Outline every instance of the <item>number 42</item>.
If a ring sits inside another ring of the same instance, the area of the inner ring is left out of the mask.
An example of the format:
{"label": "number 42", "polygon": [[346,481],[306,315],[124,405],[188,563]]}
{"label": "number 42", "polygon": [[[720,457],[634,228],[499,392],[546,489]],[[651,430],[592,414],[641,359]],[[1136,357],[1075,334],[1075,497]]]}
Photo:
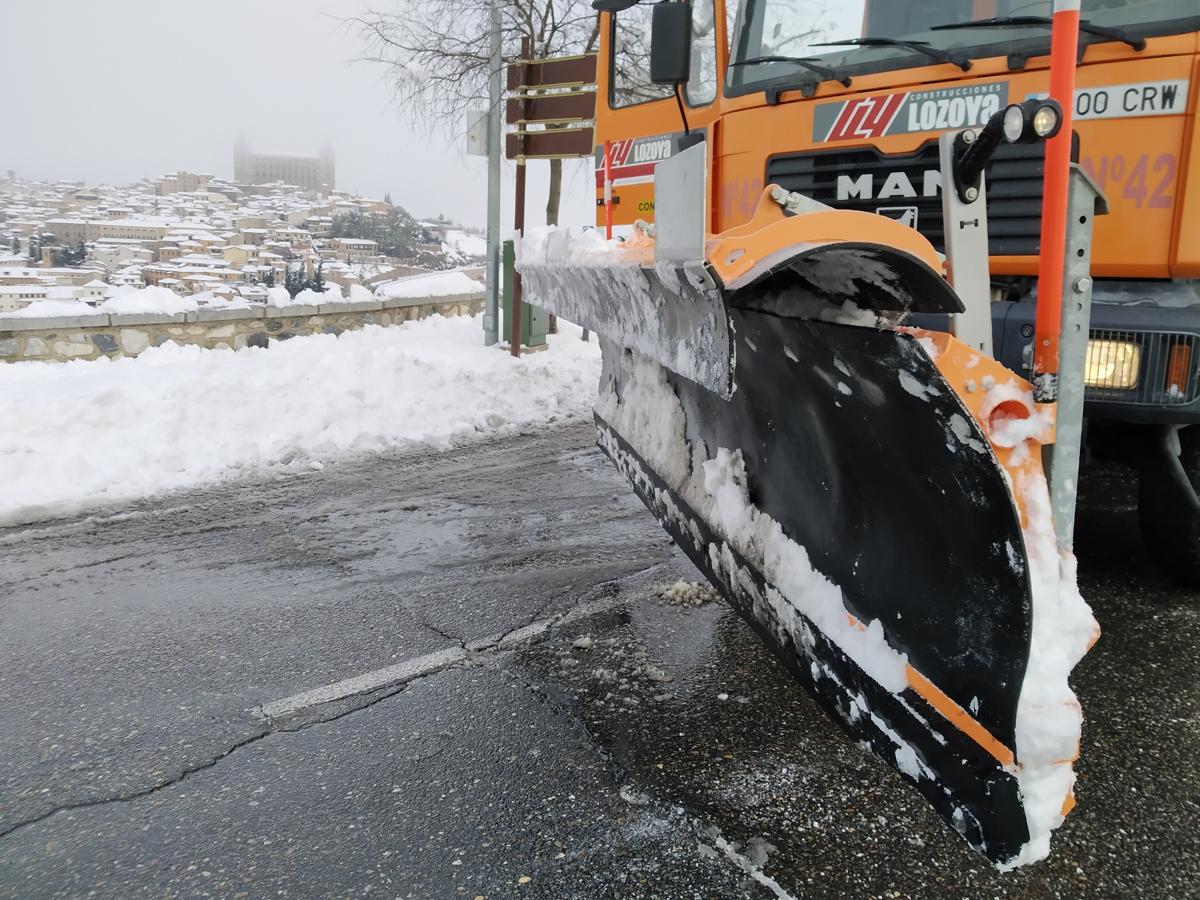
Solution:
{"label": "number 42", "polygon": [[[1178,168],[1178,158],[1171,154],[1162,154],[1156,157],[1151,166],[1149,154],[1140,154],[1130,167],[1124,155],[1102,156],[1094,160],[1089,157],[1084,159],[1083,166],[1104,190],[1108,191],[1108,183],[1112,183],[1126,200],[1132,200],[1137,208],[1170,209],[1173,203],[1173,188]],[[1156,182],[1152,192],[1147,182],[1151,180]]]}

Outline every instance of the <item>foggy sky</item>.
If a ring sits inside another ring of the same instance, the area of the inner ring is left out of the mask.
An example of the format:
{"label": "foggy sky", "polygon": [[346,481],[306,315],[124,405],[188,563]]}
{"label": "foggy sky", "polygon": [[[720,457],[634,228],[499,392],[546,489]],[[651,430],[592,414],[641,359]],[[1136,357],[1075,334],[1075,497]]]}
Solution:
{"label": "foggy sky", "polygon": [[[0,126],[0,173],[13,168],[20,177],[120,184],[181,169],[231,178],[233,140],[242,133],[255,151],[314,156],[324,141],[336,148],[338,188],[378,197],[389,191],[394,201],[419,216],[445,215],[468,224],[483,225],[486,215],[486,162],[462,154],[463,135],[431,134],[425,125],[414,126],[389,105],[390,93],[382,67],[354,61],[363,49],[356,35],[338,20],[360,13],[367,0],[144,0],[27,0],[7,3],[0,33],[0,88],[6,100]],[[568,162],[565,171],[561,221],[566,225],[595,221],[589,162]],[[541,224],[548,163],[530,163],[528,223]],[[839,37],[861,18],[862,0],[845,0],[840,5],[812,2],[835,20]],[[511,170],[506,173],[505,225],[512,223]]]}
{"label": "foggy sky", "polygon": [[[337,151],[337,187],[377,197],[389,191],[394,201],[421,217],[439,214],[481,226],[486,216],[486,164],[461,154],[462,136],[430,135],[427,126],[415,127],[389,106],[390,92],[379,66],[352,62],[362,49],[357,37],[337,20],[362,11],[362,0],[84,0],[33,0],[6,5],[0,36],[0,82],[6,101],[0,132],[0,173],[13,168],[21,178],[124,183],[181,169],[232,178],[232,142],[243,133],[255,151],[314,156],[325,141]],[[584,221],[592,213],[585,179],[578,163],[564,186],[564,221]],[[530,165],[530,223],[540,223],[545,201],[545,163]]]}

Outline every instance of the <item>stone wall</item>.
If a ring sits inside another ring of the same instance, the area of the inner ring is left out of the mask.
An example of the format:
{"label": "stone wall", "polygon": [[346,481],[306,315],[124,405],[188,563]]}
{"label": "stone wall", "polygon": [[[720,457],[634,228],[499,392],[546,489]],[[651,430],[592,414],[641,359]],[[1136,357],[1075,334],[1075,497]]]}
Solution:
{"label": "stone wall", "polygon": [[171,315],[130,314],[43,318],[17,318],[0,316],[0,361],[94,359],[103,356],[114,358],[134,356],[149,348],[171,341],[214,349],[240,349],[247,346],[267,347],[270,341],[320,333],[335,334],[372,324],[393,325],[434,315],[474,315],[483,311],[483,293],[440,297],[385,300],[229,310],[209,309]]}

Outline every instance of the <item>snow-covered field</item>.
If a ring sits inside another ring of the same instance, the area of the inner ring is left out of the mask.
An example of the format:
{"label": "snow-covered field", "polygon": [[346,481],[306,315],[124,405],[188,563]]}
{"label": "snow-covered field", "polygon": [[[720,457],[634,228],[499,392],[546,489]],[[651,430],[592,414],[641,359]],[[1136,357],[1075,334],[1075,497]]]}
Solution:
{"label": "snow-covered field", "polygon": [[479,317],[433,318],[394,327],[297,338],[262,349],[220,352],[169,344],[130,359],[0,365],[0,514],[0,524],[9,525],[107,507],[169,491],[267,471],[300,472],[357,455],[413,447],[447,448],[459,443],[585,417],[590,413],[600,369],[598,344],[581,342],[579,330],[563,322],[561,334],[549,336],[550,349],[514,360],[501,349],[484,347]]}
{"label": "snow-covered field", "polygon": [[487,257],[487,242],[484,236],[459,230],[448,230],[444,242],[444,248],[450,252],[469,259],[482,259]]}

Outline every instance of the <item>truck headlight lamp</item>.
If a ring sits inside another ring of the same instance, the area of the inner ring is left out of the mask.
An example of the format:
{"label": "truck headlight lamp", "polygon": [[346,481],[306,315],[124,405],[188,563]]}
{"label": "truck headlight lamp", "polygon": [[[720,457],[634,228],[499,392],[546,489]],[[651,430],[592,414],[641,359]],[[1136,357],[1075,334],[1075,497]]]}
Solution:
{"label": "truck headlight lamp", "polygon": [[1103,389],[1127,390],[1136,387],[1140,371],[1141,348],[1137,343],[1109,340],[1089,340],[1087,348],[1084,372],[1085,386]]}

